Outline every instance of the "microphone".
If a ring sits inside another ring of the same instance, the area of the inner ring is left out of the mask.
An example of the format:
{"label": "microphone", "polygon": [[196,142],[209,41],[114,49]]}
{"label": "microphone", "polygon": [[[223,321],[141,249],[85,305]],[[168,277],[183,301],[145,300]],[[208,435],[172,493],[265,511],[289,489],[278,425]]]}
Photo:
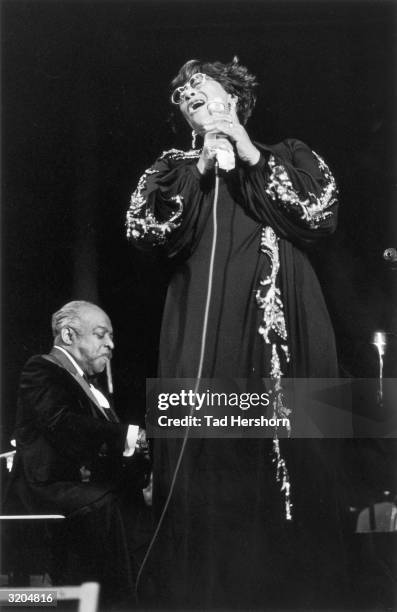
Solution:
{"label": "microphone", "polygon": [[226,112],[226,106],[224,102],[219,98],[218,97],[208,102],[207,106],[208,112],[212,115],[216,113],[225,114]]}
{"label": "microphone", "polygon": [[[228,171],[235,168],[235,157],[233,152],[218,148],[217,147],[217,140],[227,138],[227,136],[220,132],[208,132],[205,136],[204,140],[205,144],[216,151],[216,159],[219,168]],[[221,118],[227,111],[226,106],[222,99],[217,97],[207,103],[207,109],[210,115]]]}
{"label": "microphone", "polygon": [[397,249],[392,247],[386,249],[383,253],[383,259],[391,263],[397,263]]}

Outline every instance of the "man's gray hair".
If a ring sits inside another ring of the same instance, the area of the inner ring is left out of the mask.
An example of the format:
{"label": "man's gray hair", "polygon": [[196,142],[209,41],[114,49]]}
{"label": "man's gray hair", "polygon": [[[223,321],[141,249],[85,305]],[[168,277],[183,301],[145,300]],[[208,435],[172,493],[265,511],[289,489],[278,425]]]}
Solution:
{"label": "man's gray hair", "polygon": [[60,338],[62,329],[66,327],[70,327],[76,331],[81,331],[81,311],[87,307],[92,308],[90,307],[98,308],[96,305],[86,301],[79,301],[75,300],[68,303],[61,307],[58,311],[53,314],[51,323],[54,340],[59,340]]}

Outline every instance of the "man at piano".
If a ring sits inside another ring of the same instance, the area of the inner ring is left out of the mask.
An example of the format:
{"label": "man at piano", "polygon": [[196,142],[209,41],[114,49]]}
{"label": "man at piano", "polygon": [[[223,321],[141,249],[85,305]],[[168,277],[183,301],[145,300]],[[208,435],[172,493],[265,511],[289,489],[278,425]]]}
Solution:
{"label": "man at piano", "polygon": [[52,316],[53,346],[49,354],[35,356],[29,359],[22,371],[19,390],[15,433],[17,448],[10,489],[11,499],[22,507],[24,512],[61,514],[67,517],[58,528],[59,532],[53,542],[56,562],[53,571],[53,582],[62,582],[94,580],[100,582],[104,601],[117,603],[130,600],[133,590],[133,573],[127,533],[132,532],[126,524],[126,516],[132,517],[131,506],[141,493],[149,474],[149,463],[144,430],[134,425],[122,424],[105,395],[92,383],[93,377],[104,371],[112,356],[114,345],[112,324],[106,313],[96,305],[85,301],[74,301],[66,304]]}

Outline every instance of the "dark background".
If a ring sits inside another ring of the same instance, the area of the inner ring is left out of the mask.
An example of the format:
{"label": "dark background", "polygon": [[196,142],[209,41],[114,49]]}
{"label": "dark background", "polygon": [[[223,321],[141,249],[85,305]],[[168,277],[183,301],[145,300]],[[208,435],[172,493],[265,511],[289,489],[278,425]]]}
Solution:
{"label": "dark background", "polygon": [[[156,375],[157,344],[163,299],[169,272],[167,266],[134,250],[125,239],[124,218],[130,194],[141,174],[165,148],[190,148],[190,135],[187,128],[176,134],[171,130],[168,84],[182,63],[191,58],[230,60],[236,53],[261,82],[257,107],[247,129],[256,140],[273,143],[288,137],[301,138],[324,157],[336,176],[341,194],[339,231],[316,248],[312,256],[329,305],[336,332],[343,375],[376,376],[376,354],[370,342],[376,328],[396,332],[395,294],[396,272],[381,258],[385,247],[397,246],[396,169],[392,159],[396,151],[396,4],[392,2],[281,1],[273,2],[112,1],[76,2],[2,1],[2,232],[3,236],[2,313],[2,397],[3,431],[2,448],[7,447],[14,420],[18,375],[23,364],[30,355],[46,351],[51,347],[50,315],[71,298],[97,301],[113,318],[117,348],[114,359],[117,406],[126,418],[143,411],[144,377]],[[392,372],[393,336],[386,361],[386,372]]]}

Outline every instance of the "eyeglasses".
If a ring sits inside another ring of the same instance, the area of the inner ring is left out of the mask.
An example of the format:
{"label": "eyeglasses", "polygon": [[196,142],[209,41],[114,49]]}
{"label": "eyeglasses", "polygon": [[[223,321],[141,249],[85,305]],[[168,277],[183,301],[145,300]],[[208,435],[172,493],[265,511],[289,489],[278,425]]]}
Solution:
{"label": "eyeglasses", "polygon": [[185,93],[188,87],[191,89],[195,89],[201,86],[205,82],[207,78],[209,78],[206,74],[202,73],[195,73],[189,80],[185,85],[179,87],[174,90],[171,97],[171,103],[178,105],[183,101]]}

